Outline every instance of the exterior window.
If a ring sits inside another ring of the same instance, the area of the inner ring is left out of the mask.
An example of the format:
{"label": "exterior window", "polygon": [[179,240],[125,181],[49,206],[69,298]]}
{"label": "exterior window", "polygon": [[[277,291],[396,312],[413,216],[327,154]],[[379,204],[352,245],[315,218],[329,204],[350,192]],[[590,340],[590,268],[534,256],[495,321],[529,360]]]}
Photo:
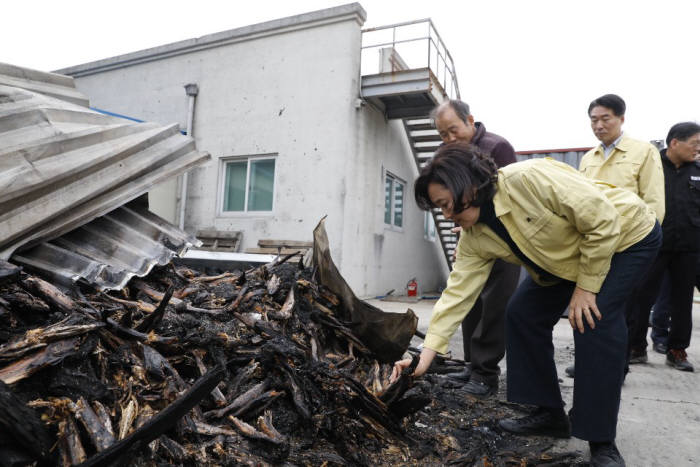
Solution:
{"label": "exterior window", "polygon": [[272,211],[274,194],[275,158],[250,158],[248,159],[241,159],[225,162],[224,169],[225,177],[223,191],[223,211],[227,212]]}
{"label": "exterior window", "polygon": [[433,216],[430,211],[424,211],[424,237],[426,240],[433,241],[436,239],[436,229]]}
{"label": "exterior window", "polygon": [[403,225],[403,207],[405,188],[405,182],[387,172],[385,176],[385,204],[384,223],[388,225],[401,228]]}

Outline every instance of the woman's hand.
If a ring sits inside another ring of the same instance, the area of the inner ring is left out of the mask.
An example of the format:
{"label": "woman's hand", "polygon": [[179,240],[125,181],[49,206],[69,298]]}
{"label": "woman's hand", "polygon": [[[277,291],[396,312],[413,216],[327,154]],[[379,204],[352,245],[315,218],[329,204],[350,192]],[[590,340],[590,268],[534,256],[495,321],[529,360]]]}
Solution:
{"label": "woman's hand", "polygon": [[577,329],[584,334],[584,317],[591,329],[595,329],[595,321],[593,315],[600,321],[602,316],[596,305],[596,294],[582,289],[577,286],[574,291],[569,306],[569,311],[568,318],[572,328]]}
{"label": "woman's hand", "polygon": [[[436,354],[434,350],[426,348],[423,348],[420,357],[419,362],[412,376],[417,378],[423,375],[427,370]],[[395,362],[389,381],[390,383],[394,383],[399,377],[404,369],[409,367],[413,359],[408,358]]]}

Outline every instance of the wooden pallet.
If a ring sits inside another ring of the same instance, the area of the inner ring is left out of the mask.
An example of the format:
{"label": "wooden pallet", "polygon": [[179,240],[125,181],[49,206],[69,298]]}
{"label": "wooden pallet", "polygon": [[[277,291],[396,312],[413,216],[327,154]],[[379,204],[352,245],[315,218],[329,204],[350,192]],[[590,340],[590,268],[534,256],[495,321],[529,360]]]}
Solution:
{"label": "wooden pallet", "polygon": [[198,248],[205,251],[228,252],[236,252],[239,250],[243,232],[238,231],[199,230],[196,235],[199,240],[202,241],[202,246]]}
{"label": "wooden pallet", "polygon": [[313,247],[313,242],[306,241],[261,239],[259,239],[257,248],[246,248],[245,253],[261,254],[286,255],[298,252],[301,254],[291,259],[295,262],[298,261]]}

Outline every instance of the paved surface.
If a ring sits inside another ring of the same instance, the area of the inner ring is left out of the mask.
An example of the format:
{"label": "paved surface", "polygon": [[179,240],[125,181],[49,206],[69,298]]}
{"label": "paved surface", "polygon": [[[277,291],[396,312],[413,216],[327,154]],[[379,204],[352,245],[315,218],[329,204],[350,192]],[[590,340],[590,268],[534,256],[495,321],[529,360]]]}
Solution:
{"label": "paved surface", "polygon": [[[617,444],[629,467],[674,466],[700,466],[700,324],[700,305],[695,303],[693,312],[696,325],[688,352],[689,360],[697,367],[694,373],[682,372],[665,365],[665,356],[655,353],[649,345],[649,364],[632,365],[623,387],[621,407],[619,415]],[[568,410],[571,405],[573,394],[573,379],[565,376],[564,369],[573,362],[573,334],[567,320],[561,320],[554,330],[555,357],[561,381],[560,386]],[[374,299],[368,301],[383,310],[394,312],[404,312],[410,307],[419,317],[418,330],[425,332],[435,300],[422,300],[416,303],[387,302]],[[563,450],[578,450],[588,456],[588,443],[575,438],[554,441],[556,448]],[[461,332],[458,328],[450,343],[450,351],[453,358],[463,358]],[[505,374],[505,360],[500,365]]]}

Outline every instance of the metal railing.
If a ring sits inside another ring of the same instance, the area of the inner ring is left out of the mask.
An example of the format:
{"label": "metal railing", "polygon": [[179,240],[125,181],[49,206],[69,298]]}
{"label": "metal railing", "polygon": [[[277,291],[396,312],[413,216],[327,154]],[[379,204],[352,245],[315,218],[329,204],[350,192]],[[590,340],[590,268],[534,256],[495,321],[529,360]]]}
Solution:
{"label": "metal railing", "polygon": [[[422,19],[362,30],[362,46],[361,71],[362,75],[376,74],[387,70],[382,70],[382,50],[390,49],[393,57],[391,72],[403,69],[429,68],[449,97],[460,99],[460,94],[453,60],[430,18]],[[380,65],[375,69],[371,63],[372,51],[379,51],[376,63]],[[401,67],[395,68],[396,63],[400,63]]]}

